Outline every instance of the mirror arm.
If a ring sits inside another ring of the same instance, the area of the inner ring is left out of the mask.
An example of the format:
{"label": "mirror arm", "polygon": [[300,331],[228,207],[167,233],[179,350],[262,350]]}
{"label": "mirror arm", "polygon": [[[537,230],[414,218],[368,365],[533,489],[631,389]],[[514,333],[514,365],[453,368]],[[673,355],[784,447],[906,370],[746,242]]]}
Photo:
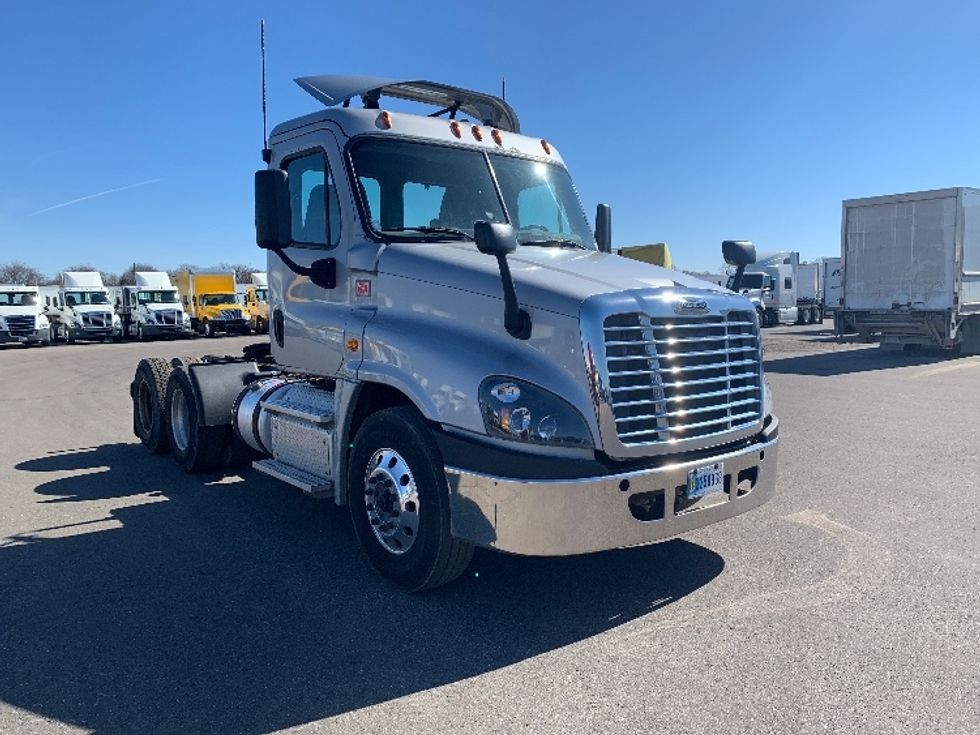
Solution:
{"label": "mirror arm", "polygon": [[741,284],[745,269],[746,265],[738,265],[736,271],[734,275],[733,285],[731,289],[732,291],[739,292]]}
{"label": "mirror arm", "polygon": [[522,340],[529,339],[531,332],[531,318],[527,311],[520,308],[517,298],[516,291],[505,254],[498,254],[496,257],[500,271],[505,305],[504,324],[509,334],[515,338]]}
{"label": "mirror arm", "polygon": [[294,261],[284,252],[284,248],[281,246],[269,247],[268,249],[276,253],[288,268],[293,272],[299,275],[308,277],[312,275],[312,268],[301,266]]}

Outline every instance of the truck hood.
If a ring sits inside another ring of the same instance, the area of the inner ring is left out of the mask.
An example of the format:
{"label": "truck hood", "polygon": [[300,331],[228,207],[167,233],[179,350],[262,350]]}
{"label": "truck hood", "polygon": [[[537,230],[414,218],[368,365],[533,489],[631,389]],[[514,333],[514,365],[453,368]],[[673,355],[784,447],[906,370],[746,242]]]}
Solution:
{"label": "truck hood", "polygon": [[25,305],[17,305],[15,306],[8,305],[4,306],[0,306],[0,317],[17,316],[36,316],[41,314],[41,307],[38,305],[29,306]]}
{"label": "truck hood", "polygon": [[78,314],[93,313],[114,313],[113,304],[80,304],[73,306],[66,306],[66,309],[71,310]]}
{"label": "truck hood", "polygon": [[181,312],[183,311],[183,307],[181,303],[177,302],[178,303],[166,304],[161,303],[143,304],[139,305],[151,313],[175,311]]}
{"label": "truck hood", "polygon": [[[520,303],[577,318],[582,301],[599,294],[641,289],[681,288],[723,292],[720,286],[688,276],[679,271],[671,270],[607,253],[570,248],[522,246],[508,260]],[[473,243],[391,243],[379,254],[378,273],[451,287],[502,299],[502,287],[496,258],[479,252]]]}

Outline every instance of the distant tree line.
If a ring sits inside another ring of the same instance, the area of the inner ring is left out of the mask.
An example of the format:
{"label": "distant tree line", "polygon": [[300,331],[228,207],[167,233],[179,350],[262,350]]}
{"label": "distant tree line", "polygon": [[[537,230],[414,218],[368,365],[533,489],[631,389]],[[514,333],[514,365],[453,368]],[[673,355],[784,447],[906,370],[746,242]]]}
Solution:
{"label": "distant tree line", "polygon": [[[37,269],[21,261],[13,261],[0,264],[0,284],[18,284],[34,286],[53,285],[60,285],[60,272],[67,271],[99,272],[105,286],[116,286],[135,285],[135,273],[139,271],[156,271],[161,270],[149,263],[135,263],[120,274],[100,270],[88,264],[73,265],[63,268],[53,277],[47,276]],[[257,269],[244,264],[222,263],[204,268],[191,264],[184,263],[166,272],[172,277],[178,272],[186,269],[234,271],[236,275],[236,281],[240,283],[250,283],[251,276]]]}

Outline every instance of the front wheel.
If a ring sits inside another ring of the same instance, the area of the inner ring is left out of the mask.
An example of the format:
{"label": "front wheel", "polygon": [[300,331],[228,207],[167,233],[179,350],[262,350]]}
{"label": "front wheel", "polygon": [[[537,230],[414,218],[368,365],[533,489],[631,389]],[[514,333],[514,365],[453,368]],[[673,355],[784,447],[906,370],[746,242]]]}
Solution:
{"label": "front wheel", "polygon": [[349,506],[356,536],[374,568],[385,577],[411,591],[430,589],[452,581],[465,571],[473,555],[473,546],[451,536],[450,528],[449,491],[439,451],[431,432],[420,414],[412,406],[385,409],[367,418],[357,433],[349,467]]}
{"label": "front wheel", "polygon": [[76,332],[74,327],[70,327],[68,330],[67,339],[68,344],[76,344]]}

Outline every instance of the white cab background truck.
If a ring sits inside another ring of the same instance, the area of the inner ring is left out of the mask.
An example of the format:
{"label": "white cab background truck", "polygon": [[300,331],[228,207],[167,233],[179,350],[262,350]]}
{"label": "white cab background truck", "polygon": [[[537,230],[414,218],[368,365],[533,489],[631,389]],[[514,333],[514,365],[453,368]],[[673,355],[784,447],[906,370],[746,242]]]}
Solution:
{"label": "white cab background truck", "polygon": [[122,287],[116,310],[122,319],[125,335],[140,340],[159,338],[189,337],[193,335],[190,316],[184,311],[177,288],[172,283],[167,272],[135,272],[135,285]]}
{"label": "white cab background truck", "polygon": [[[178,464],[192,473],[251,458],[254,469],[349,508],[353,530],[377,571],[410,591],[447,583],[464,571],[476,546],[527,555],[568,555],[647,544],[738,515],[764,503],[775,491],[779,428],[763,373],[758,321],[749,300],[714,285],[611,253],[610,209],[600,204],[594,236],[561,156],[548,140],[521,134],[516,112],[499,97],[428,81],[322,76],[296,80],[325,108],[275,127],[262,155],[268,166],[255,175],[257,243],[268,251],[270,336],[238,357],[141,361],[131,387],[136,434],[151,451],[171,451]],[[725,243],[726,261],[742,268],[755,258],[750,244]],[[383,109],[392,100],[426,105],[422,115]]]}
{"label": "white cab background truck", "polygon": [[109,339],[119,342],[123,337],[122,322],[116,311],[109,291],[104,285],[100,273],[96,272],[62,272],[60,287],[46,298],[45,313],[57,333],[57,337],[73,343],[79,340],[102,341]]}
{"label": "white cab background truck", "polygon": [[980,189],[953,188],[843,201],[842,222],[843,305],[836,319],[839,334],[858,334],[864,340],[899,346],[931,346],[980,353]]}
{"label": "white cab background truck", "polygon": [[29,346],[33,345],[46,346],[52,342],[52,326],[43,311],[42,299],[38,287],[12,284],[0,284],[0,344],[14,342]]}
{"label": "white cab background truck", "polygon": [[[823,321],[822,302],[821,272],[818,263],[801,264],[799,253],[793,250],[762,255],[757,261],[746,269],[739,291],[752,302],[762,326],[767,327],[779,324],[813,324]],[[728,289],[733,290],[734,276],[729,276]]]}

